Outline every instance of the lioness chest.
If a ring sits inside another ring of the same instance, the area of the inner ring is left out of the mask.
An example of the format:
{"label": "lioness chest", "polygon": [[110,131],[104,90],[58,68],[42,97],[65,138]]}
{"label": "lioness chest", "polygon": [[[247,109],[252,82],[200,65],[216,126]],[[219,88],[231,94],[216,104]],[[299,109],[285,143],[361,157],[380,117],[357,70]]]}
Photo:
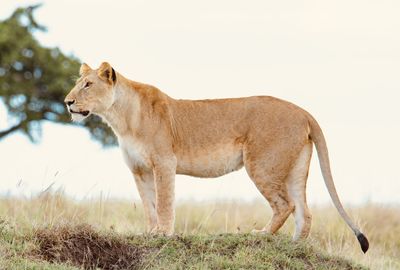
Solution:
{"label": "lioness chest", "polygon": [[[177,159],[177,164],[176,173],[199,177],[217,177],[239,169],[243,166],[243,153],[241,144],[225,143],[223,144],[215,145],[206,149],[199,147],[192,147],[189,149],[185,149],[174,153]],[[131,138],[120,138],[119,143],[125,162],[130,169],[143,167],[146,168],[151,169],[150,152],[146,145],[138,141]]]}

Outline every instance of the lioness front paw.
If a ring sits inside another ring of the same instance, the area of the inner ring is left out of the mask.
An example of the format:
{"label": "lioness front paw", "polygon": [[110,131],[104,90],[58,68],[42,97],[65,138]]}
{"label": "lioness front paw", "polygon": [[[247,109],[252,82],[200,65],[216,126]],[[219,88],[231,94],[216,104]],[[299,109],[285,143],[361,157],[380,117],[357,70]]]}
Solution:
{"label": "lioness front paw", "polygon": [[261,234],[259,233],[263,234],[267,234],[269,232],[265,229],[260,229],[262,230],[254,229],[250,232],[253,234]]}
{"label": "lioness front paw", "polygon": [[172,236],[174,232],[173,229],[172,229],[158,226],[154,228],[150,231],[150,234],[160,235],[167,236]]}

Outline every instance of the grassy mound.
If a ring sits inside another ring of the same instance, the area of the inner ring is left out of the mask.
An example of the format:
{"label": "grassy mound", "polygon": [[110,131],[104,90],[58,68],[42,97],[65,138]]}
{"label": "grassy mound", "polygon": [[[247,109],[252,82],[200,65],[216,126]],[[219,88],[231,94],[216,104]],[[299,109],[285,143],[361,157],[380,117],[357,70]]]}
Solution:
{"label": "grassy mound", "polygon": [[70,226],[66,225],[43,228],[19,234],[15,229],[0,228],[0,269],[331,269],[366,269],[346,260],[328,255],[319,251],[310,244],[305,242],[293,243],[288,236],[280,235],[225,234],[207,235],[177,235],[170,237],[143,235],[124,235],[113,232],[100,232],[87,225]]}

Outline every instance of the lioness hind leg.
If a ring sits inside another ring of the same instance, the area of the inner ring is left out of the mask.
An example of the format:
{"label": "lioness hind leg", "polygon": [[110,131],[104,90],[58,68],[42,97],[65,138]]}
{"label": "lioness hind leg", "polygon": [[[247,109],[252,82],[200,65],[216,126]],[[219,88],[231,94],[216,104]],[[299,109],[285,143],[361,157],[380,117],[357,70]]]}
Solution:
{"label": "lioness hind leg", "polygon": [[285,222],[290,214],[293,212],[294,208],[293,204],[289,200],[287,192],[285,188],[281,188],[278,186],[274,186],[276,187],[271,189],[269,188],[258,188],[263,195],[268,201],[273,211],[273,215],[268,225],[264,227],[261,231],[273,234],[279,230]]}
{"label": "lioness hind leg", "polygon": [[295,207],[293,214],[295,219],[296,229],[294,234],[293,239],[296,240],[300,238],[306,238],[309,234],[311,227],[311,221],[312,217],[307,205],[306,198],[306,184],[308,176],[310,162],[312,154],[312,144],[310,143],[304,146],[292,168],[289,174],[286,182],[287,184],[287,188],[290,200],[294,203]]}
{"label": "lioness hind leg", "polygon": [[[281,169],[275,170],[279,167],[285,171],[285,163],[280,163],[276,156],[272,159],[267,158],[264,156],[260,159],[251,156],[249,152],[244,161],[248,174],[253,181],[260,192],[268,201],[273,211],[273,215],[268,225],[258,232],[274,233],[279,230],[294,209],[294,205],[289,198],[286,185],[284,181],[287,175],[282,173]],[[276,170],[280,173],[275,173]]]}

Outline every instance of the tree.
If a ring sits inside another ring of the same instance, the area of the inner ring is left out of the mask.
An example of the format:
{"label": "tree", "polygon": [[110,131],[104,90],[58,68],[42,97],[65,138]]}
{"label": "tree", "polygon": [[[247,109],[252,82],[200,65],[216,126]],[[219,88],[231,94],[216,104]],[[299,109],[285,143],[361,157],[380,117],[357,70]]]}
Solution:
{"label": "tree", "polygon": [[[66,95],[73,86],[79,70],[80,62],[76,57],[63,54],[58,48],[48,48],[41,46],[32,34],[36,31],[46,31],[45,27],[37,23],[33,15],[34,10],[41,5],[19,8],[7,19],[0,22],[0,97],[7,109],[10,126],[7,130],[0,130],[0,140],[4,137],[17,131],[21,131],[29,137],[33,143],[40,139],[42,121],[48,121],[60,123],[73,124],[67,111],[63,101]],[[94,117],[84,124],[90,131],[93,137],[105,145],[115,144],[116,140],[110,129],[98,117]]]}

